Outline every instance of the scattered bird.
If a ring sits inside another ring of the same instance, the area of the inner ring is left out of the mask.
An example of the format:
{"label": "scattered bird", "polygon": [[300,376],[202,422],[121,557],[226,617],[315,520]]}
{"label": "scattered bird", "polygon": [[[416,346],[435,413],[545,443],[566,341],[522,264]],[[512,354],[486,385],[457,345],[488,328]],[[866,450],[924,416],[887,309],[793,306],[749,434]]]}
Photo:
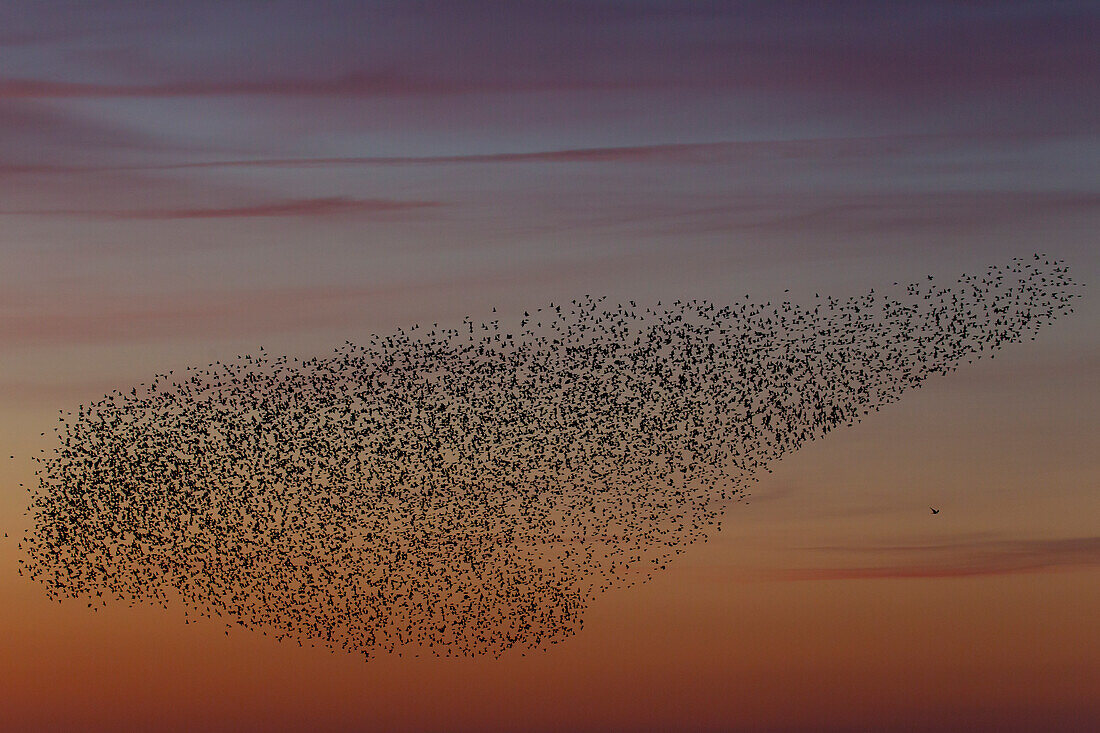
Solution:
{"label": "scattered bird", "polygon": [[189,613],[284,640],[363,654],[419,652],[447,656],[498,655],[510,649],[546,649],[581,630],[586,607],[603,591],[645,582],[695,543],[720,530],[722,517],[778,459],[838,427],[854,424],[933,377],[1029,337],[1071,309],[1075,286],[1061,262],[1038,257],[964,276],[946,288],[925,283],[855,297],[815,299],[812,305],[739,302],[723,305],[690,298],[663,305],[616,305],[588,296],[527,311],[517,329],[466,318],[455,329],[433,324],[345,343],[326,355],[299,359],[260,353],[170,372],[60,415],[54,449],[39,456],[21,570],[42,583],[51,599],[80,598],[97,608],[109,601],[184,605]]}

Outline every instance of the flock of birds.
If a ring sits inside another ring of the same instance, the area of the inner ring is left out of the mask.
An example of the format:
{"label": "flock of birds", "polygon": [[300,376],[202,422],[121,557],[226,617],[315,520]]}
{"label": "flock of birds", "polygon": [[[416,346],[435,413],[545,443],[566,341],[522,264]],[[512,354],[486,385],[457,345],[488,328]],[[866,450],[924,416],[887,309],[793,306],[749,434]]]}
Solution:
{"label": "flock of birds", "polygon": [[548,648],[578,631],[586,606],[603,590],[644,582],[692,544],[719,530],[721,516],[776,459],[836,427],[854,423],[933,376],[1026,338],[1071,309],[1076,288],[1062,262],[1035,255],[941,287],[925,282],[843,300],[819,297],[809,306],[782,303],[719,305],[695,299],[650,307],[587,297],[526,312],[514,330],[465,318],[458,328],[414,327],[306,360],[260,354],[166,374],[58,417],[58,446],[39,456],[22,572],[40,581],[53,599],[79,598],[93,609],[110,601],[182,603],[188,622],[206,616],[285,640],[364,654],[498,655],[511,648]]}

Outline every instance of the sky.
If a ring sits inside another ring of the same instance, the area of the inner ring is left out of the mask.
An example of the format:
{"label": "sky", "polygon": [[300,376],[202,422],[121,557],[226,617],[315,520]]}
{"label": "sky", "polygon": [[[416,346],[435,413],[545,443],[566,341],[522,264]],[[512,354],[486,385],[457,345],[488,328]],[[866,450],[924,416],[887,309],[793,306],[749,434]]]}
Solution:
{"label": "sky", "polygon": [[898,404],[785,458],[728,517],[722,534],[694,548],[646,586],[608,593],[591,605],[583,633],[546,653],[471,661],[342,657],[202,624],[183,625],[181,609],[48,605],[40,588],[15,574],[34,463],[58,412],[170,369],[257,350],[301,356],[426,320],[454,324],[590,293],[648,301],[686,297],[808,300],[817,291],[846,297],[895,280],[944,279],[1040,251],[1062,258],[1085,285],[1100,283],[1100,12],[1092,2],[801,1],[311,2],[68,2],[0,3],[0,515],[0,704],[13,730],[223,729],[556,730],[1093,730],[1100,726],[1100,601],[1100,397],[1100,305],[1088,287],[1077,313],[1027,343],[907,394]]}

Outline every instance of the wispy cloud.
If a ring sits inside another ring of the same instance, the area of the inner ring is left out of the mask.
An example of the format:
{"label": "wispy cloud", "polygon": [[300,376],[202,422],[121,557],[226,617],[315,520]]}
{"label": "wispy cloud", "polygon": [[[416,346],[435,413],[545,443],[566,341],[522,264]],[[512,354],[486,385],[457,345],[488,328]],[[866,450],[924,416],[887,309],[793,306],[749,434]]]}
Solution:
{"label": "wispy cloud", "polygon": [[1100,193],[1089,191],[973,191],[944,192],[863,192],[827,193],[794,191],[719,197],[679,197],[603,206],[598,212],[580,206],[558,212],[556,229],[590,229],[626,227],[647,234],[680,235],[746,231],[787,233],[799,231],[854,233],[893,231],[970,231],[1044,215],[1095,211],[1100,208]]}
{"label": "wispy cloud", "polygon": [[698,142],[576,148],[511,152],[409,156],[341,156],[260,158],[150,163],[146,164],[78,165],[0,161],[0,174],[49,173],[98,173],[106,171],[147,171],[219,168],[305,168],[351,166],[391,166],[546,163],[626,163],[647,162],[681,164],[727,163],[736,160],[779,158],[801,159],[863,157],[933,151],[995,140],[991,135],[891,135],[860,137]]}
{"label": "wispy cloud", "polygon": [[1100,536],[1052,539],[973,541],[947,544],[881,547],[818,548],[830,552],[840,551],[860,557],[870,555],[883,558],[883,564],[861,564],[782,569],[765,572],[765,577],[775,580],[797,581],[816,580],[938,578],[965,577],[1040,572],[1100,566]]}
{"label": "wispy cloud", "polygon": [[1049,131],[1044,133],[1003,135],[993,134],[934,134],[698,142],[576,148],[512,152],[411,156],[342,156],[261,158],[176,162],[123,166],[21,166],[26,171],[45,172],[101,171],[106,169],[155,170],[210,168],[365,166],[390,166],[533,163],[622,163],[645,162],[674,163],[712,163],[736,160],[776,158],[811,159],[825,157],[836,159],[943,151],[984,143],[1032,141],[1051,136]]}
{"label": "wispy cloud", "polygon": [[[88,162],[90,152],[101,151],[116,155],[120,152],[151,151],[174,153],[194,152],[183,146],[166,141],[153,132],[144,132],[110,121],[99,119],[91,115],[55,107],[45,102],[21,101],[5,101],[0,94],[0,155],[1,165],[21,165],[30,170],[35,167],[48,168],[48,162],[57,162],[58,157]],[[75,170],[78,166],[65,161],[60,167]]]}
{"label": "wispy cloud", "polygon": [[[196,61],[182,78],[154,64],[124,69],[115,77],[88,76],[82,67],[61,75],[30,66],[25,76],[0,79],[0,98],[47,99],[253,95],[390,97],[506,92],[655,89],[709,91],[852,92],[900,97],[924,91],[934,93],[1044,86],[1089,84],[1097,56],[1094,39],[1100,21],[1094,11],[1064,3],[1014,3],[1011,10],[970,11],[964,4],[940,2],[890,3],[890,12],[879,11],[879,3],[849,2],[847,11],[802,4],[794,34],[789,3],[715,3],[701,10],[696,2],[654,3],[646,10],[624,7],[638,3],[540,4],[463,3],[461,12],[450,3],[417,3],[415,12],[398,7],[352,11],[346,4],[308,14],[276,3],[259,18],[213,7],[180,39],[178,17],[148,17],[154,39],[172,34],[172,54],[190,54]],[[7,30],[13,42],[23,43],[38,36],[65,36],[81,29],[52,14],[31,10],[26,15],[41,14],[34,28]],[[83,23],[133,22],[132,12],[87,12]],[[216,32],[255,43],[228,44],[211,58],[208,38]],[[390,34],[406,42],[362,44],[350,28],[384,37]],[[272,53],[273,44],[257,42],[267,34],[295,41]],[[308,43],[324,32],[332,44]],[[407,35],[408,23],[415,22],[421,32]],[[262,68],[267,77],[248,73]]]}
{"label": "wispy cloud", "polygon": [[217,81],[200,79],[142,84],[126,84],[70,82],[28,78],[0,78],[0,99],[155,98],[225,96],[327,96],[350,97],[396,97],[499,93],[524,93],[558,91],[577,91],[637,88],[639,82],[560,79],[530,80],[513,80],[486,78],[413,77],[401,74],[379,73],[349,73],[336,77]]}
{"label": "wispy cloud", "polygon": [[29,209],[0,211],[0,215],[71,216],[120,220],[157,220],[286,217],[309,217],[372,214],[383,215],[438,206],[440,202],[428,201],[407,201],[384,199],[362,199],[343,197],[284,199],[253,204],[228,207],[201,207],[97,210],[63,209]]}

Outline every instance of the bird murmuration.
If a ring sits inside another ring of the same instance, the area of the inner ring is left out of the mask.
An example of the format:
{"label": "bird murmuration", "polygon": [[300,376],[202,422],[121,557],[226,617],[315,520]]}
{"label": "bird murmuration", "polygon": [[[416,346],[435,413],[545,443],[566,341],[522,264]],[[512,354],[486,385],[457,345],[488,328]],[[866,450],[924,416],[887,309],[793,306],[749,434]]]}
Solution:
{"label": "bird murmuration", "polygon": [[527,312],[514,330],[465,318],[459,328],[419,327],[344,345],[328,356],[302,360],[260,354],[164,375],[61,416],[58,446],[40,460],[22,571],[41,582],[52,598],[183,604],[189,617],[214,617],[283,639],[371,655],[407,651],[440,655],[500,654],[511,648],[547,648],[577,632],[588,604],[602,591],[646,581],[690,545],[718,530],[722,515],[776,459],[836,427],[855,423],[931,377],[1027,338],[1071,309],[1076,287],[1061,262],[1037,255],[938,287],[930,281],[843,300],[722,305],[695,299],[647,307],[588,297]]}

